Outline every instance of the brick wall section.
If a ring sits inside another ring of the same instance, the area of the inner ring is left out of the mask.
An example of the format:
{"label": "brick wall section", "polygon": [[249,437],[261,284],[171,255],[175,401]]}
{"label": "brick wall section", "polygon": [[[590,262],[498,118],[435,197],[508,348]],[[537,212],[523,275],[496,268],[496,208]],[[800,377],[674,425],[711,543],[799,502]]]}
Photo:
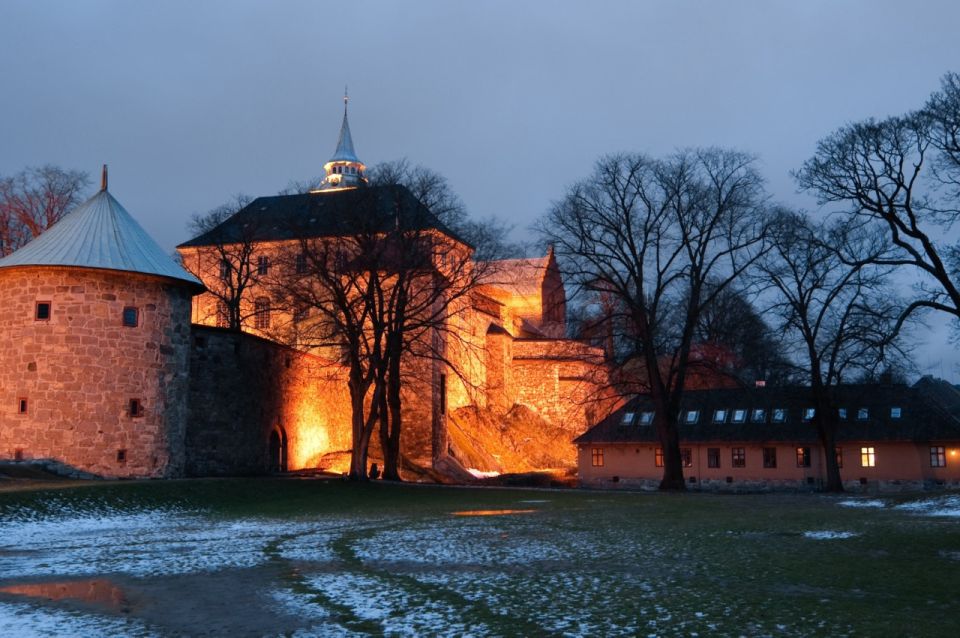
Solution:
{"label": "brick wall section", "polygon": [[190,364],[189,423],[186,441],[187,471],[192,476],[255,474],[267,472],[271,467],[269,439],[274,430],[285,434],[287,445],[287,470],[317,467],[323,454],[351,449],[349,394],[344,369],[339,365],[248,334],[194,325]]}
{"label": "brick wall section", "polygon": [[[18,453],[25,459],[50,459],[81,471],[107,477],[161,477],[182,475],[189,341],[190,287],[158,277],[92,269],[53,267],[0,268],[0,458],[14,458]],[[122,326],[122,312],[126,305],[139,308],[139,326],[132,328]],[[51,302],[50,320],[35,321],[36,303]],[[136,418],[129,413],[130,399],[136,398],[142,403],[144,415]],[[27,399],[27,413],[19,413],[20,398]],[[125,459],[118,460],[118,451],[125,450]]]}

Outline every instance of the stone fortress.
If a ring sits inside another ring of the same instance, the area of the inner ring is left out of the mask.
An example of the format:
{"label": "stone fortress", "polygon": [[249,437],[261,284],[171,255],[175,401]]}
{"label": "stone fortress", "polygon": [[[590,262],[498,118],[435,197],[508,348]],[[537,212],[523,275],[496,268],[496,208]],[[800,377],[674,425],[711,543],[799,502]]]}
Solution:
{"label": "stone fortress", "polygon": [[[240,332],[223,328],[223,312],[214,293],[223,282],[219,272],[222,245],[209,232],[178,246],[183,266],[167,256],[108,191],[105,168],[101,191],[34,240],[0,262],[0,459],[44,461],[64,471],[107,477],[165,477],[247,474],[315,468],[345,470],[343,455],[351,446],[350,410],[344,367],[325,353],[275,339],[272,328],[292,319],[273,307],[255,278],[241,302],[246,310]],[[592,401],[603,374],[601,350],[565,338],[565,291],[552,250],[542,258],[490,262],[492,275],[480,284],[437,338],[448,339],[446,361],[424,363],[433,369],[411,382],[405,392],[402,450],[405,463],[460,473],[466,468],[498,472],[575,463],[573,440],[599,415]],[[423,207],[403,186],[367,187],[364,166],[355,153],[345,110],[336,152],[324,167],[326,177],[318,190],[303,194],[258,198],[221,225],[221,232],[258,220],[261,229],[252,247],[263,274],[272,255],[293,239],[283,235],[281,220],[308,216],[320,238],[332,206],[346,206],[361,193]],[[438,223],[432,230],[465,251],[473,250]],[[528,450],[552,446],[561,452],[552,455]]]}

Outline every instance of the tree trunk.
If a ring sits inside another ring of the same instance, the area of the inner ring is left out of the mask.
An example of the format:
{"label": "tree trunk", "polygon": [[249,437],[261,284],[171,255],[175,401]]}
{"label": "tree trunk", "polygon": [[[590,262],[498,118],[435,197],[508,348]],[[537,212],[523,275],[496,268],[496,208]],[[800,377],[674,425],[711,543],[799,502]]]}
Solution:
{"label": "tree trunk", "polygon": [[381,431],[381,442],[384,452],[384,479],[398,481],[402,480],[399,472],[400,464],[400,438],[402,430],[400,362],[401,348],[396,348],[389,355],[389,365],[387,379],[387,390],[384,403],[389,412],[389,427]]}

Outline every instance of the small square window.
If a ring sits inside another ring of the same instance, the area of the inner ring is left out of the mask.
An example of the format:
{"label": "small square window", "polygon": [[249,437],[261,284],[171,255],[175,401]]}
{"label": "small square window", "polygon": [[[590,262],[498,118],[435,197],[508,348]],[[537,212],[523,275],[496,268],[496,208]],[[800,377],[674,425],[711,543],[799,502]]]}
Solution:
{"label": "small square window", "polygon": [[766,411],[763,409],[753,409],[751,420],[755,423],[761,423],[765,422],[766,418]]}
{"label": "small square window", "polygon": [[699,415],[699,411],[696,410],[686,411],[685,420],[686,424],[694,424],[698,421]]}
{"label": "small square window", "polygon": [[726,419],[727,411],[723,409],[718,409],[714,411],[713,420],[714,423],[723,423]]}
{"label": "small square window", "polygon": [[140,417],[144,416],[144,411],[142,403],[139,399],[130,399],[128,408],[130,417]]}
{"label": "small square window", "polygon": [[139,312],[137,307],[124,307],[122,314],[122,325],[125,327],[137,327],[139,324]]}
{"label": "small square window", "polygon": [[869,417],[869,412],[867,408],[859,408],[857,414],[857,420],[867,420]]}
{"label": "small square window", "polygon": [[28,398],[18,398],[18,414],[26,414],[28,411]]}
{"label": "small square window", "polygon": [[643,426],[648,426],[652,424],[654,417],[655,413],[652,411],[645,411],[640,414],[640,419],[639,424]]}
{"label": "small square window", "polygon": [[846,408],[839,408],[838,411],[838,415],[840,420],[846,420],[848,417],[848,412]]}
{"label": "small square window", "polygon": [[772,418],[773,422],[777,423],[781,423],[785,422],[786,418],[786,410],[781,408],[775,408],[772,413]]}
{"label": "small square window", "polygon": [[127,459],[127,453],[126,449],[118,449],[116,458],[118,463],[125,463]]}
{"label": "small square window", "polygon": [[890,416],[893,419],[900,419],[901,417],[902,412],[900,407],[891,407]]}
{"label": "small square window", "polygon": [[804,421],[810,421],[814,418],[816,411],[814,408],[807,408],[804,410],[803,417]]}
{"label": "small square window", "polygon": [[37,302],[35,309],[35,320],[40,321],[46,321],[50,320],[51,316],[51,302]]}
{"label": "small square window", "polygon": [[746,409],[735,409],[732,413],[732,422],[737,423],[741,423],[745,422],[747,413]]}
{"label": "small square window", "polygon": [[629,411],[624,413],[621,422],[622,425],[630,425],[633,421],[635,416],[635,412]]}

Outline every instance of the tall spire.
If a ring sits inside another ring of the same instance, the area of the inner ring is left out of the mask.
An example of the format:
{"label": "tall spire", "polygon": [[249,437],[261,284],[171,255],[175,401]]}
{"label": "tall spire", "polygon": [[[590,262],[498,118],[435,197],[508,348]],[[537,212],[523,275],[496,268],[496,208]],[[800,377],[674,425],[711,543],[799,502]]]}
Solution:
{"label": "tall spire", "polygon": [[365,166],[358,158],[354,149],[348,118],[348,106],[349,98],[346,85],[344,95],[344,113],[335,153],[324,166],[325,177],[319,186],[319,190],[353,188],[366,185]]}
{"label": "tall spire", "polygon": [[103,164],[102,166],[101,187],[101,191],[104,191],[108,190],[108,179],[107,164]]}

